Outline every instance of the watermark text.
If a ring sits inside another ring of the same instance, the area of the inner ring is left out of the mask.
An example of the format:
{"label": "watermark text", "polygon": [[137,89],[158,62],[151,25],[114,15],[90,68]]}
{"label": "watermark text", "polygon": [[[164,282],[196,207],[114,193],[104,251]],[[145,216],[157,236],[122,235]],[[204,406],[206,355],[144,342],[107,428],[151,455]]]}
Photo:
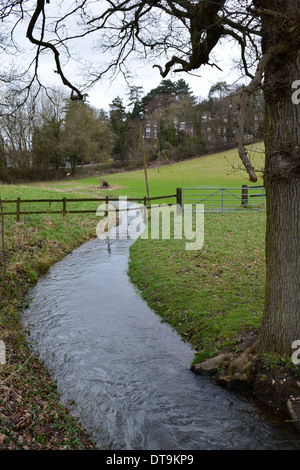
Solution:
{"label": "watermark text", "polygon": [[3,340],[0,340],[0,365],[2,365],[6,364],[6,348],[5,344]]}
{"label": "watermark text", "polygon": [[[139,237],[145,239],[185,239],[185,250],[198,250],[202,248],[204,243],[204,204],[199,204],[195,205],[189,204],[184,204],[183,208],[177,204],[152,204],[149,208],[141,204],[133,204],[128,202],[126,197],[120,197],[117,206],[110,204],[101,204],[97,209],[96,215],[103,217],[97,225],[96,232],[99,239],[127,239],[125,238],[136,239]],[[151,214],[150,223],[148,216],[149,212]]]}
{"label": "watermark text", "polygon": [[291,359],[293,363],[293,364],[298,365],[300,362],[300,340],[295,340],[292,344],[292,349],[296,349],[292,355]]}
{"label": "watermark text", "polygon": [[300,80],[295,80],[292,84],[292,89],[296,89],[295,90],[292,95],[292,100],[293,104],[297,104],[296,105],[300,104]]}

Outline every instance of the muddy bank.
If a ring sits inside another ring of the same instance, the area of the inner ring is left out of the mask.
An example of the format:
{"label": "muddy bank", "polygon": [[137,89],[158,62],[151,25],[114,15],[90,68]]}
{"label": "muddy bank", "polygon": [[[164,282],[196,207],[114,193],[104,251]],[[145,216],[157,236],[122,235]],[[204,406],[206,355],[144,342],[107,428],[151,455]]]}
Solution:
{"label": "muddy bank", "polygon": [[[204,361],[198,364],[193,365],[191,369],[195,374],[208,375],[213,378],[217,385],[238,392],[247,393],[275,412],[283,415],[286,422],[292,424],[300,433],[300,373],[295,366],[275,355],[254,356],[249,364],[248,373],[232,373],[230,366],[233,360],[238,360],[239,356],[231,351],[224,351],[216,357]],[[256,334],[253,330],[245,335],[241,341],[243,352],[254,343]]]}

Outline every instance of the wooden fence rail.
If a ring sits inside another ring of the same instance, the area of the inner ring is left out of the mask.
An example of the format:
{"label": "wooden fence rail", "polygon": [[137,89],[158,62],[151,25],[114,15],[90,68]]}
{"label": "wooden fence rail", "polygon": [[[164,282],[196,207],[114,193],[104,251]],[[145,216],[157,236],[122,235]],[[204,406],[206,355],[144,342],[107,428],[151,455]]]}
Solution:
{"label": "wooden fence rail", "polygon": [[[240,192],[240,188],[181,188],[177,188],[176,194],[151,197],[136,198],[126,197],[126,200],[130,202],[138,202],[143,204],[147,209],[151,208],[150,201],[169,199],[175,199],[177,206],[184,207],[185,203],[206,204],[207,208],[206,211],[209,211],[211,204],[219,204],[220,201],[215,202],[213,199],[216,194],[222,194],[222,211],[226,209],[223,208],[223,192],[226,192],[227,197],[231,195],[235,203],[227,203],[231,206],[235,205],[234,210],[238,204],[242,207],[257,209],[250,203],[248,198],[261,198],[260,208],[263,209],[263,200],[265,196],[263,186],[253,186],[249,187],[243,184],[241,195],[235,194],[230,194],[236,191]],[[3,204],[15,204],[15,210],[3,211],[3,215],[15,215],[18,223],[21,215],[42,214],[60,214],[64,217],[68,214],[96,214],[96,209],[78,209],[70,210],[70,204],[74,203],[87,202],[107,203],[121,200],[119,197],[114,198],[106,196],[101,198],[72,198],[44,199],[23,199],[19,198],[11,200],[0,199]],[[21,210],[21,205],[24,204],[38,204],[41,203],[49,203],[49,210],[37,210],[37,208],[26,210]],[[62,205],[60,209],[51,210],[51,203],[57,203]],[[200,198],[200,190],[205,192]],[[189,195],[188,191],[192,192],[194,195]],[[130,210],[130,208],[126,208],[121,210]],[[230,210],[234,207],[228,207]],[[217,212],[221,211],[218,208]],[[215,208],[213,211],[216,212]]]}
{"label": "wooden fence rail", "polygon": [[[11,211],[3,212],[3,215],[16,215],[16,221],[19,221],[21,215],[41,214],[61,214],[64,218],[67,214],[96,213],[96,209],[71,210],[67,207],[70,203],[87,202],[96,202],[99,204],[104,201],[107,204],[114,201],[119,201],[119,198],[111,198],[107,196],[102,198],[75,198],[47,199],[22,199],[19,197],[13,200],[8,200],[2,199],[2,204],[16,204],[16,208],[15,211]],[[177,188],[177,193],[172,195],[167,195],[154,197],[132,198],[126,198],[127,201],[132,202],[138,202],[142,203],[146,206],[150,201],[174,198],[176,198],[176,202],[181,205],[181,188]],[[37,204],[40,203],[49,203],[49,210],[26,210],[28,211],[21,210],[21,204]],[[62,210],[51,210],[50,206],[53,203],[62,203]]]}

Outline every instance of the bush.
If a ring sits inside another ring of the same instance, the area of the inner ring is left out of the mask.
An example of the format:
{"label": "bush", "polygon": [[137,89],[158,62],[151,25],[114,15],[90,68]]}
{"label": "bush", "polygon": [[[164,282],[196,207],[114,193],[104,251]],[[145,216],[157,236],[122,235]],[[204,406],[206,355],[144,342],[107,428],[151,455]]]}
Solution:
{"label": "bush", "polygon": [[25,168],[4,168],[0,169],[0,181],[4,183],[11,184],[21,182],[26,182],[41,181],[59,179],[64,178],[66,172],[64,168],[56,169],[46,169],[48,170],[40,169],[35,169],[29,167]]}

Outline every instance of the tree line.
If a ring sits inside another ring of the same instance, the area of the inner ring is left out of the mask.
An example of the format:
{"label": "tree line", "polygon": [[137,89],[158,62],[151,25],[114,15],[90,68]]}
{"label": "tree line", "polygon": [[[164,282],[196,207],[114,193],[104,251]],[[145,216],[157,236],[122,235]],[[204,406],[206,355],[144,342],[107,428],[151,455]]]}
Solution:
{"label": "tree line", "polygon": [[[131,87],[127,96],[127,104],[118,96],[109,104],[109,111],[95,109],[87,100],[69,100],[61,89],[44,92],[40,92],[37,96],[32,92],[24,105],[14,113],[3,115],[0,119],[0,179],[7,182],[23,179],[35,180],[63,177],[67,172],[74,173],[77,167],[92,161],[106,166],[110,160],[115,167],[137,167],[142,164],[141,145],[141,128],[149,164],[158,164],[168,161],[179,160],[234,146],[236,130],[236,115],[238,103],[238,89],[223,82],[219,82],[212,86],[206,99],[196,98],[185,80],[181,79],[174,82],[168,79],[164,81],[144,95],[142,87],[136,86]],[[258,92],[252,98],[251,112],[248,113],[248,124],[245,131],[250,140],[263,138],[263,101],[262,94]]]}
{"label": "tree line", "polygon": [[[157,87],[144,94],[142,87],[136,86],[131,88],[128,94],[128,110],[119,96],[114,99],[110,106],[109,119],[112,136],[112,156],[124,165],[134,165],[142,162],[141,155],[140,127],[142,127],[143,135],[147,157],[149,163],[159,163],[163,161],[174,161],[196,156],[236,146],[237,112],[239,105],[239,87],[230,85],[225,82],[219,82],[212,86],[206,99],[196,98],[185,80],[181,79],[174,82],[165,78]],[[264,106],[262,90],[257,90],[251,98],[245,129],[245,138],[250,142],[256,140],[263,139],[264,131]]]}
{"label": "tree line", "polygon": [[65,175],[66,171],[74,173],[76,166],[85,160],[97,157],[98,162],[109,154],[109,139],[108,135],[109,125],[106,114],[101,110],[97,110],[84,101],[72,101],[68,99],[62,89],[57,89],[45,92],[41,92],[37,95],[32,91],[24,104],[13,113],[5,113],[0,118],[0,180],[9,182],[21,179],[29,180],[59,178]]}

